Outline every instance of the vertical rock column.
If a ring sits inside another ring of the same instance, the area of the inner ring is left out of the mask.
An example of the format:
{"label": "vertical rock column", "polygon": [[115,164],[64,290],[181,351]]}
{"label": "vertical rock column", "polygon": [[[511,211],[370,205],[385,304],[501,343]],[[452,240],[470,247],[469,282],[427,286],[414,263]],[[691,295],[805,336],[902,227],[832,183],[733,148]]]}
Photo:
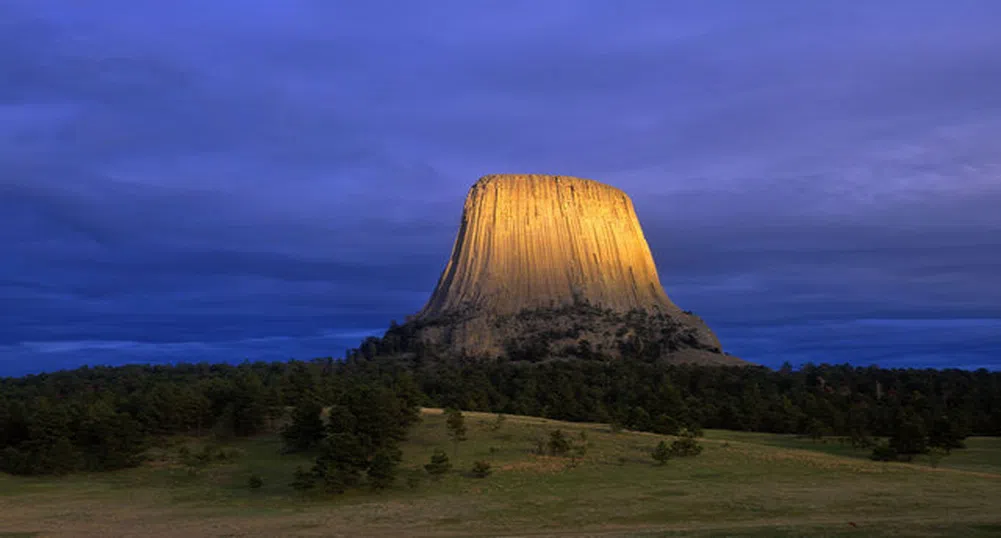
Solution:
{"label": "vertical rock column", "polygon": [[493,315],[511,314],[526,309],[557,307],[582,301],[617,311],[636,309],[680,315],[680,310],[669,300],[660,283],[654,262],[631,201],[623,191],[595,181],[565,176],[529,175],[490,175],[480,179],[470,190],[465,203],[461,224],[449,261],[432,296],[418,317],[431,318],[456,311]]}

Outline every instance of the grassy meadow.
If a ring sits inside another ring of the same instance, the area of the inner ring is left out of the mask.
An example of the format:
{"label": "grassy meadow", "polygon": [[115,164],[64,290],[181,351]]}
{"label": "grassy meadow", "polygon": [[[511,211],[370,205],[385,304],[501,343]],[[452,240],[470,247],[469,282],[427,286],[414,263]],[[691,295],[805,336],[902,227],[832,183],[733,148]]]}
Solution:
{"label": "grassy meadow", "polygon": [[[790,436],[709,430],[701,441],[705,451],[697,457],[672,459],[665,466],[655,466],[649,452],[663,436],[626,431],[614,433],[604,424],[578,424],[509,415],[499,429],[493,430],[494,414],[465,413],[469,440],[460,443],[455,457],[440,410],[427,409],[404,447],[404,465],[394,488],[381,492],[359,491],[336,497],[303,496],[289,486],[295,467],[312,461],[307,455],[280,455],[277,435],[231,443],[233,461],[212,464],[194,473],[179,463],[178,450],[182,444],[197,448],[200,440],[179,438],[152,452],[152,460],[140,468],[112,473],[24,479],[0,474],[0,536],[183,536],[691,536],[776,537],[801,536],[1001,536],[1001,439],[975,438],[934,467],[920,459],[910,465],[869,462],[867,453],[831,441],[819,442]],[[584,431],[590,448],[576,468],[567,459],[533,454],[534,440],[558,428],[575,437]],[[421,469],[437,446],[447,450],[455,469],[441,480],[432,480]],[[493,473],[485,479],[472,478],[467,472],[477,459],[491,462]],[[263,487],[252,490],[246,483],[253,473],[263,478]]]}

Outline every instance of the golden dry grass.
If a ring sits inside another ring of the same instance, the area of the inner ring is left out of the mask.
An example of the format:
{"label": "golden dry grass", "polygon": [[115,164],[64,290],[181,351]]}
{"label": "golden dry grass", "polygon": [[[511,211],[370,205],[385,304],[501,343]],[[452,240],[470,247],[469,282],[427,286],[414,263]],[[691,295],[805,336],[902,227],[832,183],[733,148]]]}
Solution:
{"label": "golden dry grass", "polygon": [[[490,429],[496,415],[466,412],[470,440],[461,444],[453,461],[457,470],[440,481],[425,480],[414,490],[406,486],[406,476],[416,476],[436,446],[451,451],[440,410],[428,409],[406,446],[404,468],[396,488],[384,493],[358,492],[341,497],[305,499],[288,488],[293,467],[308,460],[297,456],[277,456],[277,439],[263,438],[241,443],[245,456],[233,463],[215,466],[191,478],[169,461],[119,473],[61,478],[27,479],[0,475],[0,533],[35,533],[39,536],[179,536],[571,536],[988,536],[1001,534],[1001,473],[883,463],[807,449],[774,446],[748,436],[729,432],[709,432],[702,456],[673,460],[663,467],[654,467],[648,453],[661,436],[632,432],[612,433],[606,425],[565,423],[530,417],[509,417],[497,432]],[[574,436],[585,431],[591,448],[578,467],[570,468],[565,459],[532,454],[534,440],[557,427]],[[480,458],[492,462],[494,473],[486,479],[469,478],[462,473]],[[265,476],[265,487],[256,492],[244,486],[251,472]]]}

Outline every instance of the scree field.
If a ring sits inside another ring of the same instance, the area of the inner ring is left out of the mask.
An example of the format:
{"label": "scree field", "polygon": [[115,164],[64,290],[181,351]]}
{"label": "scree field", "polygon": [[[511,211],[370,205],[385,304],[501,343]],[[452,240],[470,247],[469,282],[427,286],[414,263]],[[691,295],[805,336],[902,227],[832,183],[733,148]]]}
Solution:
{"label": "scree field", "polygon": [[[975,438],[934,467],[925,459],[909,464],[871,462],[866,453],[830,440],[821,442],[789,436],[710,431],[699,441],[705,450],[696,457],[672,459],[656,467],[649,454],[663,436],[625,431],[616,433],[604,424],[580,424],[509,415],[497,429],[494,414],[465,413],[469,439],[455,448],[449,440],[441,410],[427,409],[404,447],[404,465],[393,489],[381,492],[358,491],[339,496],[305,496],[289,487],[296,466],[310,464],[309,455],[280,455],[280,439],[275,435],[227,444],[231,459],[196,469],[180,464],[181,446],[197,450],[205,440],[177,438],[153,452],[144,467],[120,472],[52,478],[21,478],[0,474],[0,537],[27,536],[649,536],[1001,536],[1001,439]],[[584,431],[589,449],[575,467],[571,459],[535,454],[535,442],[557,428],[577,440]],[[422,470],[436,447],[446,449],[455,470],[435,481]],[[477,459],[490,462],[492,474],[476,479],[467,473]],[[247,479],[256,473],[263,481],[261,488],[250,489]]]}

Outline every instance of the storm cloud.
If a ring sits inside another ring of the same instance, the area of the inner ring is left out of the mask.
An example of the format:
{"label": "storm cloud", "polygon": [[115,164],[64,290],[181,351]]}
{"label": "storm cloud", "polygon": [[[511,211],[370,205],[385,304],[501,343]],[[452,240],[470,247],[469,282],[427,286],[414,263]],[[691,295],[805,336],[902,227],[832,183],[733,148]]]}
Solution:
{"label": "storm cloud", "polygon": [[992,1],[756,2],[442,1],[430,3],[285,1],[136,3],[123,0],[8,0],[0,4],[0,241],[0,375],[103,363],[339,357],[345,348],[420,309],[449,254],[466,190],[481,174],[513,172],[570,174],[597,179],[624,189],[633,199],[670,297],[706,318],[731,353],[762,364],[821,362],[998,369],[1001,364],[1001,69],[1001,5]]}

